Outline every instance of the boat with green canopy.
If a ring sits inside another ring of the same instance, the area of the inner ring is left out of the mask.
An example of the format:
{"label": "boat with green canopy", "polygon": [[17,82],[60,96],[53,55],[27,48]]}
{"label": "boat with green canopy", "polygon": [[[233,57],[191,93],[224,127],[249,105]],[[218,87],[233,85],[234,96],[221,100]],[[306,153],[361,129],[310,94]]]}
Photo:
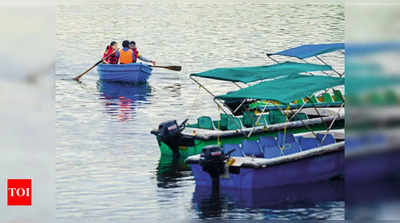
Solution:
{"label": "boat with green canopy", "polygon": [[[245,67],[218,68],[198,73],[191,74],[190,78],[214,97],[216,96],[209,90],[198,80],[195,78],[205,78],[224,81],[231,82],[240,89],[244,88],[238,84],[240,83],[244,84],[247,88],[249,83],[269,79],[278,79],[284,77],[307,73],[312,74],[316,72],[322,73],[323,72],[334,71],[330,65],[324,65],[308,63],[288,62],[284,62],[276,64],[263,66]],[[307,98],[303,99],[299,98],[296,102],[290,103],[293,108],[298,107],[305,102],[309,101],[314,103],[307,103],[306,107],[314,106],[319,107],[339,107],[343,101],[343,98],[340,91],[333,89],[334,90],[332,95],[328,95],[327,92],[316,99],[314,95],[308,99]],[[235,115],[242,115],[243,112],[249,108],[255,109],[259,105],[265,105],[264,102],[254,99],[248,99],[244,100],[232,98],[225,98],[223,104],[232,110]]]}
{"label": "boat with green canopy", "polygon": [[[257,140],[260,136],[275,135],[280,132],[300,133],[312,131],[319,131],[329,129],[340,129],[344,127],[344,102],[338,103],[335,108],[328,107],[324,108],[309,100],[311,106],[304,112],[307,102],[300,106],[293,103],[297,100],[310,97],[317,93],[331,89],[335,87],[344,85],[344,78],[324,75],[308,74],[312,72],[330,71],[331,67],[327,65],[291,62],[263,66],[249,67],[219,68],[204,72],[191,74],[190,78],[214,97],[214,101],[223,112],[218,120],[213,120],[207,116],[198,117],[197,123],[186,124],[187,119],[180,125],[174,120],[161,123],[158,128],[150,132],[156,136],[162,155],[185,156],[199,154],[204,147],[208,145],[240,144],[243,140]],[[217,80],[230,81],[237,86],[238,82],[245,84],[255,82],[257,83],[222,95],[215,95],[194,77],[209,78]],[[260,113],[248,110],[239,116],[235,116],[233,111],[225,104],[225,100],[239,100],[241,105],[248,100],[255,101],[266,100],[274,102],[274,109],[269,110],[270,105],[266,104]]]}

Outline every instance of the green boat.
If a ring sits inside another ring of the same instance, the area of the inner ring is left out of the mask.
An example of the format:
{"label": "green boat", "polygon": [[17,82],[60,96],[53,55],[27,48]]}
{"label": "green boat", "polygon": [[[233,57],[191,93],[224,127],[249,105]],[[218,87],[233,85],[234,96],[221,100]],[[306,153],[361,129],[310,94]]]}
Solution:
{"label": "green boat", "polygon": [[[201,153],[202,149],[208,145],[240,144],[244,140],[256,140],[261,136],[271,135],[276,136],[278,132],[298,133],[318,131],[330,129],[344,129],[344,99],[341,95],[341,100],[323,101],[315,103],[312,99],[316,95],[325,94],[325,98],[332,91],[335,97],[334,91],[339,91],[335,87],[344,85],[344,78],[325,75],[306,74],[310,72],[327,71],[331,70],[331,66],[306,63],[285,62],[280,64],[252,67],[220,68],[200,73],[190,74],[191,79],[214,97],[214,101],[223,112],[218,120],[214,120],[210,117],[206,116],[199,117],[196,123],[187,124],[187,119],[179,126],[176,120],[168,121],[161,123],[158,128],[151,131],[156,137],[162,156],[185,157]],[[194,77],[207,78],[228,81],[235,83],[240,82],[246,84],[253,82],[259,83],[220,95],[215,95]],[[257,103],[253,108],[246,109],[239,117],[225,104],[225,100],[238,100],[242,102],[252,100]],[[303,99],[309,99],[305,103]],[[304,102],[299,104],[300,99]]]}

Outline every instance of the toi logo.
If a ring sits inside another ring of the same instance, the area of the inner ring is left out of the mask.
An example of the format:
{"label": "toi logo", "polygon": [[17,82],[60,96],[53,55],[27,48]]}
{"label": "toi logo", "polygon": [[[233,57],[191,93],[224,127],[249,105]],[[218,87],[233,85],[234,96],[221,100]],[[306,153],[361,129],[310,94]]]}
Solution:
{"label": "toi logo", "polygon": [[30,179],[8,179],[7,186],[7,195],[8,205],[11,206],[31,206],[32,202],[32,180]]}

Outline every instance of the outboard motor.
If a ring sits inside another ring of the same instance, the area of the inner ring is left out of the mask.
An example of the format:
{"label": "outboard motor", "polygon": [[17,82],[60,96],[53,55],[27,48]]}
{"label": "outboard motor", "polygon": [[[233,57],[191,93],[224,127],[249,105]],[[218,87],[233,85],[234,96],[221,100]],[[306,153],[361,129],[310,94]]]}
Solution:
{"label": "outboard motor", "polygon": [[200,155],[200,160],[199,162],[201,166],[203,171],[207,172],[210,176],[212,180],[213,189],[219,189],[219,176],[224,174],[225,172],[225,161],[234,150],[230,151],[226,154],[224,154],[224,152],[220,146],[218,145],[210,145],[208,146],[207,146],[202,149],[202,153]]}
{"label": "outboard motor", "polygon": [[160,139],[162,141],[171,148],[174,154],[174,157],[179,157],[179,146],[181,141],[181,133],[185,127],[185,125],[188,120],[187,118],[181,125],[178,125],[176,120],[167,121],[163,122],[160,124],[157,132],[151,132],[157,135]]}

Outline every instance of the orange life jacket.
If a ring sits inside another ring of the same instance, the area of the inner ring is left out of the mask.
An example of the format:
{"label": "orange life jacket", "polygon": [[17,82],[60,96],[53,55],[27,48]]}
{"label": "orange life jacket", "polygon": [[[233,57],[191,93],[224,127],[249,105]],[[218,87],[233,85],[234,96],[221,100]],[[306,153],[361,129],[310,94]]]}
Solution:
{"label": "orange life jacket", "polygon": [[133,56],[133,52],[130,48],[128,51],[124,51],[122,48],[120,51],[120,56],[119,58],[120,64],[127,64],[132,63],[134,57]]}

